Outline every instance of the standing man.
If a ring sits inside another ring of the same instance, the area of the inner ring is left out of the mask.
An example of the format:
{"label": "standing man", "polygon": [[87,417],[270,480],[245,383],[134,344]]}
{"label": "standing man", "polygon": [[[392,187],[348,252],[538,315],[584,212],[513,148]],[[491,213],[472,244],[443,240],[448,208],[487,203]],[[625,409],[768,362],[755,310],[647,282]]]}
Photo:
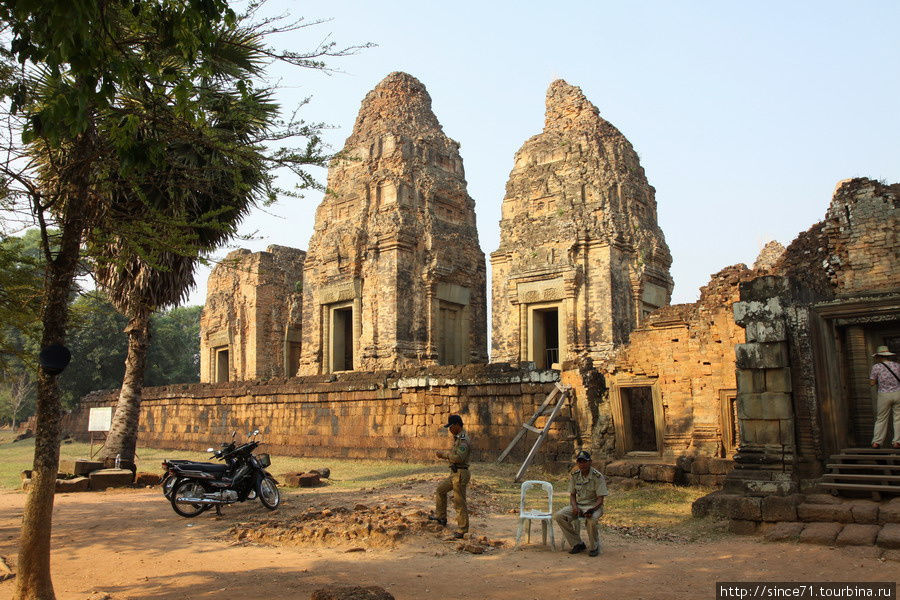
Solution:
{"label": "standing man", "polygon": [[463,427],[463,422],[460,415],[449,415],[448,422],[445,426],[453,436],[453,443],[449,452],[437,451],[437,458],[448,460],[451,474],[437,486],[435,497],[435,515],[428,517],[446,527],[447,521],[447,494],[452,488],[454,507],[457,513],[457,530],[453,537],[457,539],[462,539],[468,530],[469,522],[466,501],[466,489],[470,479],[469,468],[469,459],[471,452],[471,442]]}
{"label": "standing man", "polygon": [[870,372],[870,384],[877,387],[876,419],[872,443],[872,448],[880,448],[884,442],[887,435],[888,423],[891,412],[893,412],[893,449],[900,449],[900,364],[894,360],[896,354],[890,351],[887,346],[879,346],[874,356],[876,362]]}
{"label": "standing man", "polygon": [[582,543],[576,519],[584,517],[590,545],[589,556],[595,557],[600,553],[599,520],[603,513],[604,500],[608,493],[605,478],[600,472],[592,467],[591,455],[583,450],[578,452],[576,459],[577,469],[572,472],[569,482],[570,506],[556,512],[554,518],[572,547],[569,553],[576,554],[584,551],[587,547]]}

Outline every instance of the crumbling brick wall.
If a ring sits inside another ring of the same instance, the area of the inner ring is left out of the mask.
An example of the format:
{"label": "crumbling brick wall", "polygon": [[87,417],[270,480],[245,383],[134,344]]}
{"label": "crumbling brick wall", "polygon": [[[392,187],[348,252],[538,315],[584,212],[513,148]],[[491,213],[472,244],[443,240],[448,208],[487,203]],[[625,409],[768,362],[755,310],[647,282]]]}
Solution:
{"label": "crumbling brick wall", "polygon": [[[744,330],[734,323],[731,307],[738,298],[738,283],[755,277],[762,272],[739,264],[724,269],[713,275],[709,284],[701,289],[700,299],[696,303],[668,306],[652,313],[644,325],[632,332],[630,343],[621,349],[614,359],[602,366],[608,386],[614,388],[638,382],[651,383],[657,387],[664,414],[662,457],[671,461],[682,456],[720,456],[728,451],[723,435],[723,427],[729,427],[730,407],[723,411],[723,402],[730,402],[736,388],[734,345],[744,342]],[[616,454],[620,455],[627,449],[621,447],[623,438],[620,432]],[[611,389],[612,401],[617,402],[616,389]]]}
{"label": "crumbling brick wall", "polygon": [[[549,393],[560,376],[556,372],[520,369],[503,364],[438,367],[405,371],[360,372],[257,382],[232,382],[221,384],[190,384],[143,389],[138,443],[148,447],[201,450],[230,436],[232,430],[243,433],[259,427],[268,452],[301,456],[433,460],[435,450],[445,450],[449,442],[444,425],[449,414],[460,414],[473,438],[476,460],[494,460]],[[553,425],[551,436],[541,449],[539,461],[571,461],[574,445],[565,439],[564,422]],[[88,408],[114,404],[115,392],[95,392],[84,399],[80,411],[70,416],[66,424],[80,438],[85,440]],[[521,460],[535,438],[531,434],[511,455],[511,460]]]}

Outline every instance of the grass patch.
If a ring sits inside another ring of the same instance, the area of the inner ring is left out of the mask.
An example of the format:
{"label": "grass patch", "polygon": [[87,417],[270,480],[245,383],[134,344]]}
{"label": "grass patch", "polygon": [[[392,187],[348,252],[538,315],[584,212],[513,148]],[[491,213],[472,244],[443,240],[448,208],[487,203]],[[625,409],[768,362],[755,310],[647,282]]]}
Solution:
{"label": "grass patch", "polygon": [[[627,486],[614,481],[610,485],[610,495],[606,501],[606,510],[602,523],[620,530],[634,528],[672,534],[688,539],[704,539],[724,535],[721,524],[709,519],[694,519],[691,515],[691,503],[712,490],[708,488],[688,487],[631,481]],[[432,479],[447,474],[447,468],[440,462],[408,462],[328,458],[300,458],[273,455],[270,470],[276,477],[290,471],[304,471],[324,466],[331,469],[330,486],[344,490],[387,489],[405,483]],[[476,463],[472,465],[473,482],[470,494],[489,495],[491,507],[502,513],[518,510],[521,485],[512,482],[519,465],[512,463]],[[0,489],[18,489],[21,485],[20,471],[31,468],[34,449],[34,438],[13,443],[13,434],[0,431]],[[137,462],[138,471],[162,472],[160,463],[165,458],[201,460],[209,460],[209,455],[204,452],[139,448]],[[568,505],[567,474],[552,473],[540,467],[531,467],[528,478],[552,482],[554,489],[554,510]],[[61,460],[72,460],[89,456],[91,445],[84,443],[70,443],[61,445]]]}

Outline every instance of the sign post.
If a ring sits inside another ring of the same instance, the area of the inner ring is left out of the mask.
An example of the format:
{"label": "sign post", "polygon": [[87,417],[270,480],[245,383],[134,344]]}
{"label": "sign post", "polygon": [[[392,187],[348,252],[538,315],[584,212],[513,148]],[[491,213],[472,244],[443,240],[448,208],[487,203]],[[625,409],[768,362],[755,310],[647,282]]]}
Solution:
{"label": "sign post", "polygon": [[88,431],[91,437],[90,456],[92,460],[95,454],[93,448],[95,442],[100,442],[98,449],[98,453],[106,441],[107,435],[111,427],[111,422],[113,407],[93,407],[89,409],[89,416]]}

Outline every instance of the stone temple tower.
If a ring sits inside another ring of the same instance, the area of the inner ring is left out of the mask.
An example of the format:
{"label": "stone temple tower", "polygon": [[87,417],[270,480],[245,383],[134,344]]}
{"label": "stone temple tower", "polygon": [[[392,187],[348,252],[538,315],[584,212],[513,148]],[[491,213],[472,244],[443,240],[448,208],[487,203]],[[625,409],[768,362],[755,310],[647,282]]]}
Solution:
{"label": "stone temple tower", "polygon": [[601,361],[619,344],[625,343],[647,313],[670,302],[673,283],[669,273],[671,257],[657,220],[654,188],[649,185],[636,153],[622,133],[604,119],[578,88],[557,79],[547,90],[544,132],[527,140],[516,154],[502,206],[500,248],[491,255],[493,300],[492,360],[497,361],[529,360],[544,368],[585,355]]}
{"label": "stone temple tower", "polygon": [[303,335],[300,374],[313,374],[339,371],[387,369],[423,364],[461,364],[487,361],[485,257],[478,243],[473,200],[468,194],[458,143],[447,137],[431,108],[431,99],[423,84],[406,73],[389,74],[364,99],[353,130],[339,158],[330,165],[327,194],[317,210],[315,228],[304,264]]}

